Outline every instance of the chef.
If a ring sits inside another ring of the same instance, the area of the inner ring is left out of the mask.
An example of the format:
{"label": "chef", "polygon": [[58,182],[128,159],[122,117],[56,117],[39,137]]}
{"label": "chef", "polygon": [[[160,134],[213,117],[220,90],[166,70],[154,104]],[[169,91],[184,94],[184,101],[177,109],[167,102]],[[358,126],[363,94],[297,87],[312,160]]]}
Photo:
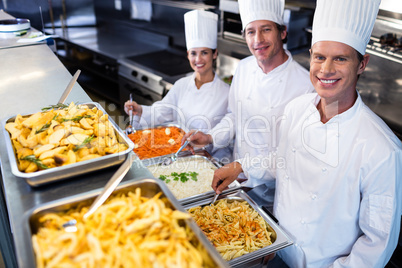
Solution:
{"label": "chef", "polygon": [[[295,99],[286,106],[280,132],[282,136],[276,155],[276,159],[282,159],[284,165],[276,165],[276,170],[263,170],[276,175],[276,185],[274,213],[282,228],[288,232],[294,241],[293,245],[277,252],[284,262],[290,267],[384,267],[389,260],[398,242],[401,221],[402,189],[401,185],[402,173],[402,146],[400,141],[382,120],[367,107],[356,90],[357,79],[364,71],[369,61],[369,56],[365,51],[378,11],[380,0],[318,0],[313,22],[310,67],[310,78],[317,93],[307,94]],[[219,193],[241,170],[247,174],[260,173],[241,161],[231,169],[220,169],[215,174],[213,186]],[[221,186],[216,187],[219,180],[224,180]]]}
{"label": "chef", "polygon": [[[283,22],[284,0],[255,0],[251,1],[245,0],[238,1],[243,30],[243,34],[252,55],[240,61],[234,75],[229,96],[228,112],[218,125],[207,134],[199,133],[190,138],[193,146],[203,146],[212,142],[215,149],[227,146],[234,140],[234,148],[233,159],[246,158],[251,162],[259,155],[267,155],[270,151],[275,150],[280,138],[277,134],[277,129],[280,124],[284,108],[287,103],[296,97],[314,91],[309,79],[307,70],[292,59],[291,53],[282,47],[287,36],[286,27]],[[267,178],[256,174],[258,176],[249,177],[244,186],[253,187],[261,185],[260,193],[274,189],[275,183],[272,177]],[[272,200],[273,202],[273,191],[271,191]],[[261,163],[254,163],[257,167]]]}
{"label": "chef", "polygon": [[[125,110],[127,114],[132,110],[135,117],[136,124],[135,127],[149,127],[166,123],[174,123],[178,124],[185,129],[197,129],[203,131],[208,131],[215,126],[226,113],[228,102],[229,85],[222,81],[214,71],[214,62],[218,56],[217,45],[217,36],[218,18],[217,14],[211,12],[200,10],[193,10],[184,14],[186,44],[187,48],[187,56],[194,73],[177,81],[162,100],[155,103],[151,106],[140,105],[135,102],[126,101],[125,106]],[[232,152],[224,149],[215,154],[219,158]]]}

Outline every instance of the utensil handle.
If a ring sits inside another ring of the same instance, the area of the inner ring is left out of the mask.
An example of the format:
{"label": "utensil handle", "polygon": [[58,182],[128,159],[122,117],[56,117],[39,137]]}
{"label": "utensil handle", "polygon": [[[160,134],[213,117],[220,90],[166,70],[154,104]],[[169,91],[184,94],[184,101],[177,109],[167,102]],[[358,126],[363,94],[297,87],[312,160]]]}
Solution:
{"label": "utensil handle", "polygon": [[98,207],[102,205],[118,185],[129,170],[134,159],[134,157],[132,151],[128,156],[127,158],[108,182],[101,193],[95,200],[92,204],[88,211],[85,213],[83,217],[86,218],[90,216]]}
{"label": "utensil handle", "polygon": [[[178,150],[175,154],[176,156],[188,145],[190,141],[187,139],[185,142]],[[192,133],[189,137],[189,138],[195,135],[198,131],[197,129],[196,131]]]}
{"label": "utensil handle", "polygon": [[58,103],[59,103],[63,104],[67,98],[72,89],[80,74],[81,70],[78,69],[71,80],[70,81],[67,87],[63,93]]}

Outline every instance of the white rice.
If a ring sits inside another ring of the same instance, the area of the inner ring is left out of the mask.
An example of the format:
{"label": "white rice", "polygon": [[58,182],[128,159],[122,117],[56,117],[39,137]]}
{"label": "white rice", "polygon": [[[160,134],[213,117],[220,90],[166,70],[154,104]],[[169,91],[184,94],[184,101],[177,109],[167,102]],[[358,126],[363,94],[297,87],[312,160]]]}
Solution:
{"label": "white rice", "polygon": [[[213,178],[215,168],[217,167],[205,158],[186,158],[180,159],[170,165],[166,166],[158,165],[154,165],[148,166],[148,168],[157,180],[161,175],[167,176],[170,181],[166,183],[166,184],[173,194],[177,199],[181,199],[200,194],[213,190],[211,186]],[[179,173],[190,172],[194,172],[198,173],[197,177],[197,181],[192,180],[191,178],[185,182],[179,180],[175,182],[170,174],[174,172]]]}

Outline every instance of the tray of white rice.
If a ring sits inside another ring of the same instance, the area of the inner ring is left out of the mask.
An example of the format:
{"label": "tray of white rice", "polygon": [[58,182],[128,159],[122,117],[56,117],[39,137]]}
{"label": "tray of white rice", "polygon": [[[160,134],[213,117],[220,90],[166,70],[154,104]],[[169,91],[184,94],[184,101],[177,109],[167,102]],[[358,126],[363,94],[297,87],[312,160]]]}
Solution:
{"label": "tray of white rice", "polygon": [[[214,192],[211,186],[215,170],[221,166],[213,159],[204,156],[196,155],[190,155],[192,156],[179,157],[176,161],[169,165],[162,165],[163,158],[144,163],[153,175],[154,177],[164,181],[168,188],[179,201],[182,204],[186,204],[214,197]],[[222,192],[227,193],[236,190],[241,186],[239,182],[235,181]]]}

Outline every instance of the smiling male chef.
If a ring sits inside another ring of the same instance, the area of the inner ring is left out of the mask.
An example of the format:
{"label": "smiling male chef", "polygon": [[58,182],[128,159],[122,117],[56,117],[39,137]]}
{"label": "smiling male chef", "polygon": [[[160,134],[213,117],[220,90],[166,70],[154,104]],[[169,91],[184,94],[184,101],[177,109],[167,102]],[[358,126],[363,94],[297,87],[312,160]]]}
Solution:
{"label": "smiling male chef", "polygon": [[[313,21],[313,35],[310,62],[310,78],[317,92],[296,98],[286,106],[280,132],[282,136],[276,156],[285,160],[284,165],[276,166],[276,170],[265,170],[276,175],[276,185],[274,213],[282,228],[286,230],[294,240],[294,244],[277,253],[289,267],[384,267],[389,260],[398,242],[401,221],[402,191],[402,147],[401,142],[381,119],[364,104],[356,89],[358,78],[364,71],[369,61],[369,55],[365,53],[378,11],[380,0],[318,0]],[[240,161],[241,165],[233,163],[216,171],[213,186],[218,193],[242,171],[249,175],[255,172],[262,172]],[[224,180],[217,190],[217,181]]]}
{"label": "smiling male chef", "polygon": [[[198,133],[190,138],[192,146],[203,146],[213,143],[214,148],[226,147],[234,141],[233,159],[246,158],[251,162],[258,155],[266,155],[271,151],[275,149],[279,141],[277,130],[280,123],[285,105],[296,97],[314,91],[308,75],[308,71],[294,60],[290,52],[282,48],[287,35],[286,28],[283,21],[284,5],[284,0],[238,0],[239,8],[243,29],[243,34],[252,55],[240,61],[233,78],[229,95],[228,112],[218,125],[213,128],[208,134]],[[269,189],[275,188],[275,182],[269,178],[264,178],[260,176],[250,177],[244,185],[250,187],[267,184]],[[192,132],[188,132],[184,139],[188,138]],[[261,163],[253,163],[258,167]]]}

